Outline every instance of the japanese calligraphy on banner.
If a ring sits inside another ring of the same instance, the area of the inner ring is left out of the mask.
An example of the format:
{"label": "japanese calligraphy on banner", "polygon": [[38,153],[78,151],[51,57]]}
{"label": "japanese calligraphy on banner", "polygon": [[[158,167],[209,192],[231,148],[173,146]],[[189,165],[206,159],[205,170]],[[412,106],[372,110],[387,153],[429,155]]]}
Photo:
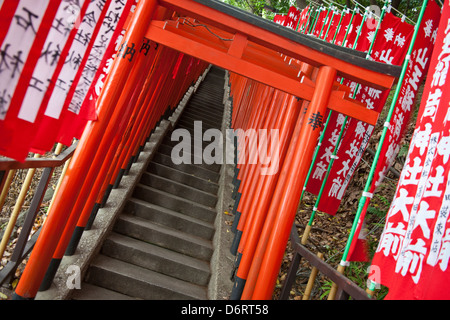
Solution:
{"label": "japanese calligraphy on banner", "polygon": [[[352,14],[346,14],[342,22],[342,26],[339,31],[335,42],[337,45],[342,46],[349,48],[353,48],[355,41],[357,37],[357,30],[361,25],[363,18],[361,14],[357,13],[354,14],[352,20]],[[343,42],[345,38],[345,44]]]}
{"label": "japanese calligraphy on banner", "polygon": [[[333,112],[328,125],[315,163],[313,167],[311,176],[307,183],[306,190],[314,194],[318,194],[321,187],[331,159],[333,156],[335,158],[324,187],[321,199],[317,209],[332,215],[336,214],[341,201],[353,175],[357,168],[371,136],[374,128],[366,123],[350,118],[345,121],[344,115]],[[366,104],[367,108],[380,113],[390,92],[388,90],[382,91],[378,89],[360,85],[352,81],[344,80],[343,84],[351,88],[352,94],[356,100]],[[399,46],[388,52],[392,58],[392,62],[401,63],[405,56],[406,50]],[[343,122],[347,123],[336,155],[333,154]],[[386,37],[378,37],[375,41],[374,48],[380,47],[382,43],[386,43]],[[409,32],[405,37],[405,46],[408,46],[413,32]],[[372,59],[381,63],[382,56],[378,55]],[[391,21],[384,25],[390,25]],[[411,26],[405,28],[414,28]]]}
{"label": "japanese calligraphy on banner", "polygon": [[51,87],[47,94],[49,97],[45,104],[40,107],[45,110],[42,116],[37,130],[30,146],[32,152],[43,153],[51,149],[55,142],[58,131],[63,124],[64,119],[72,112],[69,108],[70,103],[74,96],[74,93],[83,72],[87,66],[88,59],[91,55],[93,45],[96,39],[105,14],[111,1],[94,0],[87,3],[87,7],[83,10],[78,6],[78,11],[85,12],[83,16],[78,18],[79,22],[78,28],[71,42],[67,43],[68,49],[62,68],[58,69],[53,79],[55,85]]}
{"label": "japanese calligraphy on banner", "polygon": [[[411,37],[414,31],[414,27],[401,19],[388,12],[383,19],[377,37],[373,46],[371,56],[377,61],[382,62],[387,64],[400,65],[403,63],[403,58],[407,52]],[[370,31],[370,35],[368,38],[373,38],[374,31]]]}
{"label": "japanese calligraphy on banner", "polygon": [[310,7],[309,5],[303,9],[300,14],[299,22],[299,26],[298,31],[305,32],[303,31],[307,30],[309,23],[309,18],[311,13],[310,11]]}
{"label": "japanese calligraphy on banner", "polygon": [[51,78],[57,68],[61,53],[67,41],[75,20],[80,18],[79,16],[80,8],[72,3],[74,1],[63,0],[59,8],[45,43],[37,64],[33,72],[32,79],[28,87],[18,115],[18,117],[29,122],[34,123],[38,114],[40,107],[48,88],[48,84],[51,82]]}
{"label": "japanese calligraphy on banner", "polygon": [[[22,160],[28,155],[28,147],[20,143],[22,135],[15,135],[15,131],[26,135],[26,129],[30,129],[30,122],[17,118],[28,87],[37,84],[33,78],[33,71],[37,64],[48,34],[53,26],[53,22],[61,5],[61,0],[42,1],[40,6],[35,6],[35,1],[27,0],[21,0],[13,13],[5,13],[14,18],[3,17],[11,23],[1,45],[0,64],[0,132],[0,153],[5,156]],[[4,14],[3,8],[11,3],[4,3],[0,12]]]}
{"label": "japanese calligraphy on banner", "polygon": [[285,25],[285,21],[287,16],[281,15],[275,15],[274,18],[274,22],[276,23],[284,26]]}
{"label": "japanese calligraphy on banner", "polygon": [[339,24],[341,20],[341,14],[337,12],[333,15],[335,16],[331,15],[330,22],[327,27],[328,28],[324,30],[322,37],[325,41],[332,43],[335,35],[337,31]]}
{"label": "japanese calligraphy on banner", "polygon": [[449,111],[450,93],[446,89],[449,79],[448,72],[450,57],[450,9],[449,2],[445,1],[432,57],[418,115],[415,131],[410,146],[406,162],[401,174],[394,199],[387,215],[384,229],[372,263],[370,279],[389,287],[388,299],[449,299],[450,274],[448,270],[450,255],[450,162],[450,118]]}
{"label": "japanese calligraphy on banner", "polygon": [[51,150],[59,135],[64,136],[66,144],[70,144],[75,134],[80,135],[87,121],[96,119],[94,104],[85,104],[88,95],[99,75],[99,66],[104,67],[114,51],[115,42],[122,30],[130,10],[137,0],[48,0],[45,5],[36,6],[34,0],[20,0],[12,19],[7,18],[11,13],[4,10],[6,3],[1,7],[2,21],[11,21],[10,25],[0,33],[0,41],[3,36],[0,67],[0,87],[3,97],[0,101],[0,134],[3,138],[0,142],[0,154],[22,161],[31,152],[42,153]]}
{"label": "japanese calligraphy on banner", "polygon": [[313,30],[311,32],[315,37],[319,37],[319,35],[322,29],[326,23],[328,18],[327,17],[328,10],[325,10],[327,9],[321,7],[319,10],[318,16],[316,19],[316,23]]}
{"label": "japanese calligraphy on banner", "polygon": [[295,30],[298,24],[300,17],[301,12],[296,7],[292,6],[291,6],[288,12],[287,17],[285,21],[285,26],[288,28]]}
{"label": "japanese calligraphy on banner", "polygon": [[300,18],[301,12],[295,6],[291,6],[288,11],[287,15],[275,15],[274,20],[275,23],[279,24],[291,29],[295,30],[298,24]]}
{"label": "japanese calligraphy on banner", "polygon": [[1,49],[0,74],[0,92],[1,96],[0,103],[0,120],[4,120],[11,104],[11,100],[19,80],[22,70],[30,52],[38,29],[46,11],[49,1],[46,1],[44,5],[34,6],[35,1],[29,0],[21,0],[17,8],[16,13],[12,21],[13,27],[9,29],[8,33],[3,41]]}
{"label": "japanese calligraphy on banner", "polygon": [[[440,16],[440,8],[435,1],[429,1],[425,12],[414,43],[411,56],[394,110],[387,130],[385,139],[380,153],[380,157],[375,170],[372,185],[369,193],[373,194],[377,186],[381,184],[382,180],[398,154],[400,142],[407,126],[412,112],[419,87],[423,80],[427,71],[436,37]],[[361,213],[357,229],[355,235],[359,240],[355,240],[350,249],[349,257],[348,261],[368,261],[367,251],[361,245],[357,248],[357,241],[364,241],[364,236],[359,236],[368,206],[371,198],[367,198],[364,209]]]}
{"label": "japanese calligraphy on banner", "polygon": [[[73,137],[80,138],[87,121],[96,119],[95,105],[98,95],[94,95],[95,91],[95,87],[100,76],[105,74],[105,67],[108,73],[113,61],[113,57],[120,48],[119,46],[124,25],[129,13],[137,1],[135,0],[130,0],[125,3],[123,1],[113,0],[108,7],[98,35],[95,40],[92,49],[75,90],[68,106],[68,112],[59,130],[56,140],[66,145],[70,144]],[[145,49],[143,46],[140,51]]]}

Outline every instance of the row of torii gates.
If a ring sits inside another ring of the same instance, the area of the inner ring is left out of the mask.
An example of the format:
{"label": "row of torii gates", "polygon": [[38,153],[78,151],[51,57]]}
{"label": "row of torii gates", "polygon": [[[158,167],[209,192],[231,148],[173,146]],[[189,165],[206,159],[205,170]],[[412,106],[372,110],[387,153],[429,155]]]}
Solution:
{"label": "row of torii gates", "polygon": [[[350,98],[348,94],[349,89],[336,82],[338,76],[382,90],[390,90],[400,73],[400,68],[367,60],[364,53],[336,46],[304,35],[215,0],[140,0],[134,13],[129,19],[123,41],[128,46],[139,47],[145,38],[222,68],[230,72],[285,92],[309,103],[305,120],[315,114],[325,115],[327,108],[373,125],[377,122],[378,113],[368,109],[361,103]],[[267,239],[267,248],[272,254],[270,259],[262,261],[259,274],[260,279],[255,287],[253,298],[270,300],[296,212],[300,192],[303,187],[320,131],[313,128],[305,121],[297,136],[293,136],[288,150],[289,160],[282,164],[278,185],[282,186],[276,195],[279,201],[278,214],[273,222],[273,232],[278,236]],[[72,207],[76,200],[77,181],[82,180],[87,166],[74,165],[66,173],[73,180],[67,180],[53,206],[58,215],[47,221],[49,225],[41,234],[41,245],[37,244],[16,289],[16,298],[34,298],[47,269]],[[77,160],[81,164],[89,164],[105,129],[105,119],[99,119],[92,128],[90,138],[79,142]],[[135,59],[117,59],[110,73],[110,82],[104,89],[113,92],[125,87]],[[106,107],[112,110],[115,106],[115,99],[104,100]],[[280,59],[280,54],[289,58],[289,63]]]}

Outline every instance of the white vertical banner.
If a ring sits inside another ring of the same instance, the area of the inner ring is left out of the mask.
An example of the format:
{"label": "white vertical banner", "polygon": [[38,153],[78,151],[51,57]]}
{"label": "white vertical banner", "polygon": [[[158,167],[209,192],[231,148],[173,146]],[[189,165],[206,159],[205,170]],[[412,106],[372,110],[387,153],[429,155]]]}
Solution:
{"label": "white vertical banner", "polygon": [[45,94],[46,94],[48,86],[54,73],[59,61],[60,55],[66,43],[70,33],[73,27],[78,27],[80,21],[76,21],[79,19],[80,8],[77,3],[82,6],[85,1],[63,0],[59,8],[35,69],[20,110],[18,116],[21,119],[34,123]]}
{"label": "white vertical banner", "polygon": [[9,109],[11,101],[20,77],[24,65],[32,49],[32,45],[41,22],[49,4],[49,0],[43,0],[39,1],[33,0],[21,0],[17,8],[10,27],[1,47],[0,54],[0,120],[4,120]]}
{"label": "white vertical banner", "polygon": [[98,18],[103,10],[102,0],[91,0],[86,13],[81,23],[63,67],[61,71],[46,109],[45,114],[47,116],[55,119],[59,119],[69,90],[79,70],[80,65],[86,53],[86,50],[90,42],[95,27],[98,22]]}

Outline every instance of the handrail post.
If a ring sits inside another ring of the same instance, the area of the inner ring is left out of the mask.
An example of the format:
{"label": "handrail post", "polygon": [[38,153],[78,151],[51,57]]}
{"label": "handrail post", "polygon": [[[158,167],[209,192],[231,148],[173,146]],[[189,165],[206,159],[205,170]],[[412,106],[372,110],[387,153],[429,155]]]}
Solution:
{"label": "handrail post", "polygon": [[[158,3],[158,0],[140,0],[122,42],[123,53],[115,60],[102,92],[98,100],[98,121],[88,123],[62,183],[60,190],[34,248],[14,294],[13,300],[34,299],[41,284],[68,219],[83,184],[85,188],[94,181],[84,181],[89,168],[93,165],[92,161],[102,140],[106,133],[110,119],[114,111],[118,112],[123,110],[115,110],[121,91],[128,79],[129,74],[136,60],[130,54],[133,50],[138,50],[153,16]],[[108,131],[114,129],[110,127]]]}

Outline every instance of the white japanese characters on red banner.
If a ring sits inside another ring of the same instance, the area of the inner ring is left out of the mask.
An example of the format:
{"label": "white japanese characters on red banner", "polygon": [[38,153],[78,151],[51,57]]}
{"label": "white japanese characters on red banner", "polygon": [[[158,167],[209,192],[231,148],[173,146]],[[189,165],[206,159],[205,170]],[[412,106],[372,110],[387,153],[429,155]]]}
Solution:
{"label": "white japanese characters on red banner", "polygon": [[[323,190],[321,200],[318,206],[319,210],[332,215],[336,214],[341,201],[353,175],[357,168],[371,136],[374,128],[366,123],[354,119],[348,118],[346,122],[346,127],[331,169]],[[325,172],[327,171],[344,119],[344,115],[333,113],[326,129],[324,138],[319,150],[318,156],[312,170],[311,176],[307,183],[306,190],[314,194],[318,194],[323,182]],[[356,82],[344,80],[343,84],[349,86],[355,99],[366,104],[367,108],[380,113],[390,92],[388,90],[382,91],[381,90],[357,84]],[[383,21],[381,25],[380,32],[389,28],[393,28],[393,30],[401,30],[405,36],[405,43],[401,46],[397,46],[390,49],[389,54],[393,59],[389,62],[400,64],[403,60],[406,53],[402,46],[408,46],[411,39],[413,27],[397,18]],[[387,39],[382,36],[378,36],[375,41],[373,48],[378,49],[389,45]],[[383,60],[383,55],[379,55],[372,60],[387,63]],[[410,30],[406,33],[404,30]],[[402,25],[400,28],[399,21]]]}
{"label": "white japanese characters on red banner", "polygon": [[[387,130],[386,135],[375,170],[372,185],[369,194],[373,194],[377,186],[380,185],[387,171],[391,166],[397,155],[400,147],[400,143],[413,111],[415,102],[419,87],[423,80],[427,71],[436,37],[440,16],[440,8],[435,1],[429,1],[415,40],[410,59],[394,110]],[[348,261],[368,261],[367,251],[360,245],[356,248],[357,244],[353,243],[350,249]],[[370,202],[370,198],[366,198],[365,206],[361,213],[358,225],[355,234],[359,240],[354,241],[363,241],[364,237],[359,236],[366,213],[368,207]]]}
{"label": "white japanese characters on red banner", "polygon": [[288,12],[287,17],[285,21],[285,26],[288,28],[295,30],[298,24],[298,22],[300,18],[300,10],[293,6],[291,6]]}
{"label": "white japanese characters on red banner", "polygon": [[296,7],[292,6],[291,6],[287,14],[288,15],[275,15],[274,19],[273,21],[278,24],[282,25],[288,28],[295,30],[297,27],[300,18],[301,12]]}
{"label": "white japanese characters on red banner", "polygon": [[450,56],[450,7],[447,0],[444,4],[433,53],[418,115],[416,127],[410,146],[406,162],[401,174],[394,199],[386,218],[386,224],[372,263],[371,280],[389,287],[388,299],[449,299],[450,274],[448,270],[450,255],[450,226],[449,222],[450,202],[450,167],[448,161],[450,157],[450,127],[449,108],[450,96],[445,86],[449,80],[448,71]]}
{"label": "white japanese characters on red banner", "polygon": [[[407,51],[414,30],[413,26],[399,18],[388,12],[383,19],[374,44],[372,50],[371,56],[374,60],[388,64],[399,65],[403,64],[403,58]],[[373,38],[374,31],[370,31],[370,35],[369,38]]]}
{"label": "white japanese characters on red banner", "polygon": [[330,22],[328,25],[326,30],[323,34],[322,39],[323,39],[328,42],[333,43],[333,39],[335,39],[335,36],[338,30],[339,24],[340,23],[342,14],[336,11],[331,15]]}
{"label": "white japanese characters on red banner", "polygon": [[307,30],[309,23],[308,24],[309,20],[311,11],[310,10],[310,6],[308,5],[307,7],[302,10],[300,14],[299,25],[298,31],[304,33],[305,30]]}
{"label": "white japanese characters on red banner", "polygon": [[323,33],[323,28],[324,28],[329,18],[327,15],[329,11],[330,10],[324,9],[326,8],[321,7],[317,17],[316,20],[314,28],[311,32],[315,37],[319,37],[319,36],[322,30]]}

